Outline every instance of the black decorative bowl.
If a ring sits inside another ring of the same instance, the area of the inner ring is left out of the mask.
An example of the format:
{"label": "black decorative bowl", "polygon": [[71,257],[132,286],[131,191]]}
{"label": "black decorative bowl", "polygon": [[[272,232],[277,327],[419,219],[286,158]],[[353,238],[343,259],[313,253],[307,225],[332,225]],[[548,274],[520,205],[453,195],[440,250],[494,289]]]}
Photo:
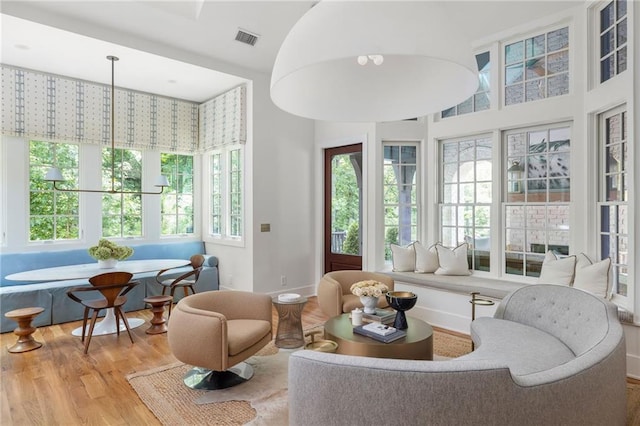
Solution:
{"label": "black decorative bowl", "polygon": [[386,299],[389,305],[397,311],[397,312],[393,327],[397,329],[403,330],[408,328],[405,311],[409,310],[414,307],[417,301],[417,295],[411,292],[405,291],[391,291],[386,293]]}

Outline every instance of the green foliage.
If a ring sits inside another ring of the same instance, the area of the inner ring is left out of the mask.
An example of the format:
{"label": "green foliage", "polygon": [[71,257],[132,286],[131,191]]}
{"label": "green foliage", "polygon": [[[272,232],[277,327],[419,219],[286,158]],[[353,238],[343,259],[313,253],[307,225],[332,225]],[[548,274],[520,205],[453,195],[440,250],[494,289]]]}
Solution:
{"label": "green foliage", "polygon": [[399,231],[397,227],[392,227],[387,229],[385,237],[385,260],[391,260],[392,255],[390,245],[394,244],[398,245]]}
{"label": "green foliage", "polygon": [[131,256],[134,252],[131,247],[124,246],[120,246],[106,239],[100,239],[98,245],[90,247],[88,250],[89,255],[98,260],[105,260],[112,259],[123,260]]}
{"label": "green foliage", "polygon": [[346,231],[351,223],[359,220],[359,213],[360,199],[358,183],[353,166],[348,155],[340,155],[333,158],[332,166],[333,179],[332,186],[333,193],[332,202],[333,215],[332,222],[332,231]]}
{"label": "green foliage", "polygon": [[359,229],[359,225],[356,220],[349,225],[344,243],[343,242],[342,253],[347,254],[360,255]]}

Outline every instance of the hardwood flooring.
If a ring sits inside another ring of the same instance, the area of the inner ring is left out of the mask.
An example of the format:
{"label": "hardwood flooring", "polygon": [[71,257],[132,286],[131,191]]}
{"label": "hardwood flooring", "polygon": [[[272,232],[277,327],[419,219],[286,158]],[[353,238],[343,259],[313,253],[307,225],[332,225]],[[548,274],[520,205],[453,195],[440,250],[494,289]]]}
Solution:
{"label": "hardwood flooring", "polygon": [[[100,336],[93,337],[87,355],[83,355],[83,346],[79,338],[71,335],[72,330],[82,325],[79,321],[38,328],[33,337],[44,345],[39,349],[19,354],[8,354],[7,347],[15,343],[17,337],[12,332],[0,334],[0,425],[158,425],[158,421],[140,400],[125,378],[127,374],[165,365],[178,361],[170,352],[166,339],[166,334],[150,335],[144,333],[152,316],[150,309],[127,313],[129,318],[142,318],[147,322],[133,331],[135,344],[131,344],[127,334]],[[303,310],[302,319],[304,328],[323,323],[327,318],[318,308],[316,297],[311,297]],[[273,310],[274,336],[277,325],[277,313]]]}

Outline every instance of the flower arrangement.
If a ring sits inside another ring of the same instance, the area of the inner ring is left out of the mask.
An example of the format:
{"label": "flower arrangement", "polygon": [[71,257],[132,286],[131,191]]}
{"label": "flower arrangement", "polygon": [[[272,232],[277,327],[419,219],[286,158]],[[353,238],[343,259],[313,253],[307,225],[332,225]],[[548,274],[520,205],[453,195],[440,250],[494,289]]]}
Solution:
{"label": "flower arrangement", "polygon": [[131,247],[124,246],[120,246],[106,239],[100,239],[98,245],[88,248],[88,254],[97,260],[106,260],[110,259],[123,260],[131,256],[134,252]]}
{"label": "flower arrangement", "polygon": [[357,296],[362,296],[379,297],[386,293],[389,290],[386,284],[373,280],[365,280],[354,283],[350,288],[351,293]]}

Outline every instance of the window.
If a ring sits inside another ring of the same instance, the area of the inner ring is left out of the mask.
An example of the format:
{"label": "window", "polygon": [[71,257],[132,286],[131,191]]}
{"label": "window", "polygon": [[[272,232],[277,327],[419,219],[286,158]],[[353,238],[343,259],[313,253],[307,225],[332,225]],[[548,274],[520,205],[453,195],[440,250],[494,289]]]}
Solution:
{"label": "window", "polygon": [[600,26],[599,30],[600,50],[600,83],[604,82],[627,69],[627,4],[626,0],[614,0],[600,10]]}
{"label": "window", "polygon": [[507,133],[505,139],[506,147],[507,175],[504,214],[505,231],[506,273],[535,277],[539,276],[541,265],[547,251],[552,250],[561,255],[569,255],[569,212],[570,190],[570,129],[567,125],[549,128],[521,130]]}
{"label": "window", "polygon": [[480,54],[476,55],[476,59],[479,72],[479,85],[476,93],[462,103],[441,112],[441,117],[444,118],[490,109],[490,52],[485,52]]}
{"label": "window", "polygon": [[566,27],[510,44],[505,46],[505,105],[521,103],[567,94],[569,89],[569,44],[568,27]]}
{"label": "window", "polygon": [[599,247],[601,258],[611,257],[612,261],[613,293],[622,296],[628,296],[628,258],[630,244],[628,230],[629,217],[628,202],[629,169],[630,165],[628,154],[627,125],[627,114],[624,109],[620,108],[602,114],[599,118],[600,133],[599,137],[600,171],[599,211],[600,215],[600,242]]}
{"label": "window", "polygon": [[217,150],[210,154],[210,183],[211,187],[210,202],[210,233],[221,238],[238,239],[242,237],[243,233],[243,160],[241,147],[234,147]]}
{"label": "window", "polygon": [[490,214],[492,198],[492,147],[490,138],[472,138],[455,141],[444,141],[441,146],[441,201],[440,210],[441,240],[444,246],[455,247],[463,243],[468,243],[470,265],[473,270],[490,271]]}
{"label": "window", "polygon": [[[142,237],[142,194],[120,194],[103,194],[102,199],[102,236],[106,238],[111,237]],[[103,148],[102,153],[102,182],[103,190],[110,190],[112,185],[111,175],[115,175],[114,187],[115,191],[141,191],[142,186],[142,155],[140,151],[125,149],[114,149],[114,167],[112,171],[112,148]]]}
{"label": "window", "polygon": [[194,231],[194,208],[193,185],[194,178],[193,169],[193,156],[165,153],[161,153],[161,173],[168,178],[170,186],[163,191],[162,198],[162,235],[169,235],[192,234]]}
{"label": "window", "polygon": [[30,162],[29,166],[30,184],[29,202],[30,236],[30,241],[70,240],[79,239],[79,193],[54,191],[51,182],[44,182],[44,177],[50,167],[58,167],[63,171],[65,180],[61,185],[66,185],[70,188],[78,188],[78,159],[79,154],[78,145],[74,144],[31,141],[29,146]]}
{"label": "window", "polygon": [[416,144],[385,143],[383,149],[384,153],[383,172],[383,196],[385,249],[385,260],[390,261],[391,257],[390,244],[405,245],[417,239],[419,211],[418,204],[418,192],[419,194],[417,161],[418,155],[418,148]]}

